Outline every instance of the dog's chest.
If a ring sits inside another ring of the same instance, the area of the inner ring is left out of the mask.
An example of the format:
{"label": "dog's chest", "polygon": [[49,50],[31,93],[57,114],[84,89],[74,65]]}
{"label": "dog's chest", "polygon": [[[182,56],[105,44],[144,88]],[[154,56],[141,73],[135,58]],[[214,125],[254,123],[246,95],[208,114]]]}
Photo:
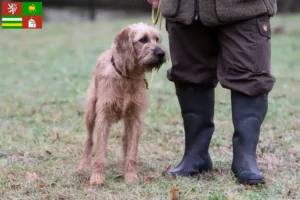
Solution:
{"label": "dog's chest", "polygon": [[136,115],[138,111],[139,112],[143,111],[146,106],[147,100],[147,95],[144,88],[143,89],[136,87],[127,87],[123,85],[123,87],[116,87],[112,90],[111,91],[108,99],[106,99],[107,104],[106,105],[110,112],[116,119],[116,120],[120,120],[120,119],[130,115]]}

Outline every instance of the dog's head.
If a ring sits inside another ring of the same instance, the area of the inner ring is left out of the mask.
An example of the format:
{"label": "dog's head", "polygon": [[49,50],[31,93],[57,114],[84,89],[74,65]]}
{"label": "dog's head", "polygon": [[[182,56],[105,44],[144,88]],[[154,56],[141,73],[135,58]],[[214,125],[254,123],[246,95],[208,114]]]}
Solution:
{"label": "dog's head", "polygon": [[136,23],[138,24],[133,24],[122,30],[115,38],[113,45],[114,54],[118,56],[120,61],[124,64],[127,70],[139,70],[134,68],[138,68],[144,71],[148,71],[154,68],[158,69],[166,60],[166,53],[163,47],[162,47],[160,31],[156,28],[143,23]]}

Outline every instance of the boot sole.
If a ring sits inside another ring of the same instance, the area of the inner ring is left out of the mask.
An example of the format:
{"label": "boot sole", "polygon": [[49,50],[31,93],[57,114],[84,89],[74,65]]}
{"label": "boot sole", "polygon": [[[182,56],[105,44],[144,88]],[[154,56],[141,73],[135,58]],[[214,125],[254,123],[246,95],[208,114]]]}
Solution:
{"label": "boot sole", "polygon": [[245,185],[256,185],[265,184],[265,181],[263,180],[252,180],[240,181],[239,179],[239,183]]}

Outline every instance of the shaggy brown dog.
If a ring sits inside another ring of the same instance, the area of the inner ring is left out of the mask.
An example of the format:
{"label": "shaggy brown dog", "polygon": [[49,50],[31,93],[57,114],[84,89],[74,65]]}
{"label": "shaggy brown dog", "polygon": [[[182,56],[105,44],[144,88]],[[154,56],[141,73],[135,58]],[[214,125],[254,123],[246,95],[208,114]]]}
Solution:
{"label": "shaggy brown dog", "polygon": [[104,52],[99,58],[89,86],[85,110],[85,121],[87,133],[81,162],[78,168],[79,171],[83,170],[90,164],[93,141],[93,134],[94,128],[97,135],[97,142],[96,146],[95,159],[90,180],[90,184],[103,184],[105,179],[106,150],[109,131],[112,124],[122,119],[124,120],[123,138],[124,176],[127,183],[138,181],[136,163],[139,137],[143,129],[144,119],[147,107],[147,95],[145,85],[145,73],[155,68],[159,68],[166,60],[166,56],[161,43],[161,34],[156,28],[142,23],[130,25],[119,33],[115,38],[111,49]]}

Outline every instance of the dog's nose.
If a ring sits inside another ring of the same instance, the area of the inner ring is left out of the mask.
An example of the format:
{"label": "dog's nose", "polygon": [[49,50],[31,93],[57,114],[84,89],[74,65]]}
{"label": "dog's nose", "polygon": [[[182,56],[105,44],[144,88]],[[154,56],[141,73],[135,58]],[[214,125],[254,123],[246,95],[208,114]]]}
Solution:
{"label": "dog's nose", "polygon": [[155,55],[159,58],[161,59],[164,58],[165,54],[165,52],[161,49],[156,49],[155,51]]}

